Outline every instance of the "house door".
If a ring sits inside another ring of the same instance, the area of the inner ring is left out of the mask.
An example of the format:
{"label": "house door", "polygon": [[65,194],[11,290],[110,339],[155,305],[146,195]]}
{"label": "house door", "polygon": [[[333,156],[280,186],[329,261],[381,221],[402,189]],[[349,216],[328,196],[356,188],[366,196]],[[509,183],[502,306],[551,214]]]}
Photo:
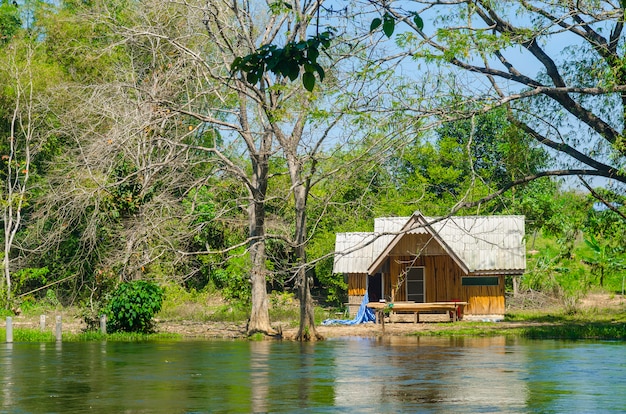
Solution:
{"label": "house door", "polygon": [[382,277],[380,273],[376,273],[378,274],[368,276],[368,293],[370,302],[377,302],[383,298],[382,293]]}
{"label": "house door", "polygon": [[411,301],[419,303],[425,303],[425,267],[411,267],[407,269],[406,282],[407,301]]}

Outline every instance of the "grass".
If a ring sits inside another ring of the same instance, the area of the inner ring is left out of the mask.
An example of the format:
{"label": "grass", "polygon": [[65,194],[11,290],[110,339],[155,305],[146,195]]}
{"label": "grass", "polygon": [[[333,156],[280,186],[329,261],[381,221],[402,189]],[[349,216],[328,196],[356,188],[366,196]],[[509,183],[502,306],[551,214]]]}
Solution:
{"label": "grass", "polygon": [[540,326],[524,328],[520,336],[532,339],[563,339],[572,340],[585,339],[608,340],[626,340],[626,323],[589,323],[585,324],[573,324]]}
{"label": "grass", "polygon": [[510,323],[484,322],[459,322],[455,324],[437,324],[441,329],[416,332],[416,336],[515,336],[533,339],[553,339],[576,340],[584,339],[601,340],[626,340],[626,311],[622,309],[592,309],[575,313],[536,311],[523,311],[513,312],[505,315],[505,321]]}
{"label": "grass", "polygon": [[[538,310],[515,310],[506,314],[504,323],[463,321],[453,324],[448,323],[428,324],[434,328],[414,333],[423,336],[512,336],[539,339],[581,339],[626,340],[626,305],[615,304],[605,309],[599,301],[598,307],[586,308],[568,308],[569,312],[555,307],[550,309]],[[189,292],[179,289],[169,289],[163,309],[156,317],[166,321],[222,322],[245,323],[249,316],[249,303],[226,301],[214,292]],[[291,328],[297,327],[299,323],[299,303],[291,293],[270,294],[270,319],[272,323]],[[84,332],[78,333],[64,332],[63,341],[73,342],[82,341],[122,341],[177,340],[183,338],[183,335],[165,333],[160,334],[112,333],[105,336],[97,332]],[[34,328],[19,328],[14,326],[13,342],[55,342],[54,332],[43,332]],[[316,325],[326,318],[341,319],[350,319],[347,315],[336,313],[338,309],[315,307]],[[54,313],[71,319],[80,313],[75,309],[54,307]],[[32,307],[23,312],[32,318],[50,309],[42,307]],[[4,327],[0,327],[0,343],[4,342],[6,335]]]}
{"label": "grass", "polygon": [[[77,333],[66,333],[62,334],[62,342],[76,342],[99,341],[131,342],[152,341],[158,341],[181,340],[182,336],[178,334],[168,333],[150,333],[146,334],[142,333],[122,332],[106,334],[92,331]],[[52,332],[35,329],[25,328],[13,328],[13,342],[56,342],[56,337]],[[0,328],[0,341],[6,338],[6,328]]]}

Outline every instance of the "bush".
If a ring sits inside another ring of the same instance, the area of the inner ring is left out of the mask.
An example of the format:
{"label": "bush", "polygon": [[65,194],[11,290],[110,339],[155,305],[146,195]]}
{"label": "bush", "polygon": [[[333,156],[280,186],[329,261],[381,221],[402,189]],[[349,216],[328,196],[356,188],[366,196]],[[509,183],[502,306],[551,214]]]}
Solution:
{"label": "bush", "polygon": [[150,332],[153,328],[152,318],[161,308],[164,294],[162,289],[157,285],[153,283],[145,281],[136,281],[132,282],[123,283],[113,292],[112,297],[106,308],[106,314],[108,319],[107,328],[110,332],[124,331],[127,332],[140,332],[145,333]]}

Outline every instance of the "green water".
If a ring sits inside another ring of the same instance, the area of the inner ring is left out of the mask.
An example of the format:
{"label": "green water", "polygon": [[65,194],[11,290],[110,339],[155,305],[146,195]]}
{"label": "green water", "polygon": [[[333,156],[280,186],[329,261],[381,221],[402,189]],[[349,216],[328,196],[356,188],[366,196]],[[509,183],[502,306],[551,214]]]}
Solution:
{"label": "green water", "polygon": [[118,413],[257,412],[340,412],[363,413],[430,412],[590,412],[622,412],[626,407],[626,342],[604,342],[531,341],[500,338],[389,338],[385,340],[344,338],[304,345],[288,342],[205,341],[189,342],[35,344],[31,343],[0,344],[0,412],[5,413]]}

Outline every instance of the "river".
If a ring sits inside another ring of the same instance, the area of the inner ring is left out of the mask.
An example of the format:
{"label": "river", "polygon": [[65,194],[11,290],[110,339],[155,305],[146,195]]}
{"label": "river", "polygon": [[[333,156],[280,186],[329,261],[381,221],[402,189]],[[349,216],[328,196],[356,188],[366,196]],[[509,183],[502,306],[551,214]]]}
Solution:
{"label": "river", "polygon": [[515,338],[418,338],[392,337],[388,338],[336,338],[312,344],[266,341],[195,341],[131,343],[113,342],[0,344],[0,412],[5,413],[110,413],[297,412],[394,413],[405,412],[499,412],[576,413],[621,412],[626,408],[626,342],[557,341],[547,340],[534,341]]}

